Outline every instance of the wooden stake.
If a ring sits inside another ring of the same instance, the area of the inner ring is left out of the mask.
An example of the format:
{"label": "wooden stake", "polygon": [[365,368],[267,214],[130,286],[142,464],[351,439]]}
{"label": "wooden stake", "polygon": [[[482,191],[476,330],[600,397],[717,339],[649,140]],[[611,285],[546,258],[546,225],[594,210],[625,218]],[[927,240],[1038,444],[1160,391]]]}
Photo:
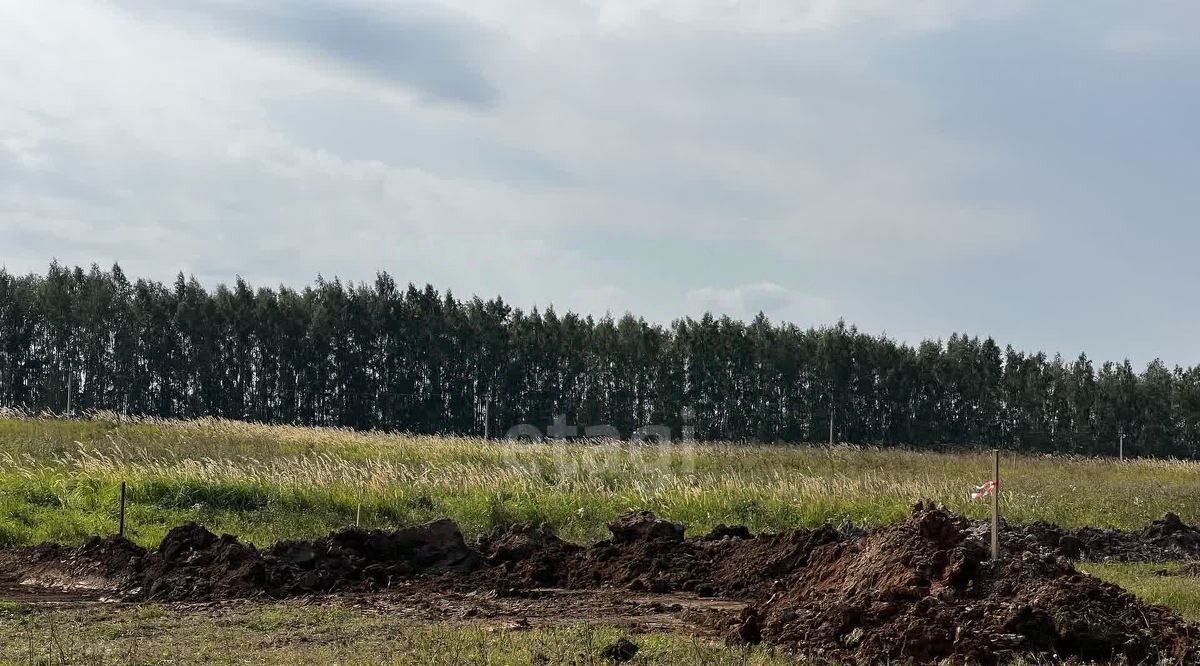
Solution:
{"label": "wooden stake", "polygon": [[359,482],[359,486],[357,490],[355,522],[355,527],[361,527],[361,508],[363,492],[363,484],[365,483],[365,479]]}
{"label": "wooden stake", "polygon": [[1000,510],[999,506],[1000,486],[1000,453],[999,449],[994,449],[994,474],[993,478],[994,484],[992,492],[992,511],[991,534],[991,556],[994,561],[1000,559],[999,534],[999,516]]}
{"label": "wooden stake", "polygon": [[355,527],[361,527],[361,509],[363,494],[363,488],[367,480],[364,477],[359,483],[357,491],[356,506]]}
{"label": "wooden stake", "polygon": [[124,537],[126,530],[126,482],[122,480],[120,490],[119,528],[119,536]]}

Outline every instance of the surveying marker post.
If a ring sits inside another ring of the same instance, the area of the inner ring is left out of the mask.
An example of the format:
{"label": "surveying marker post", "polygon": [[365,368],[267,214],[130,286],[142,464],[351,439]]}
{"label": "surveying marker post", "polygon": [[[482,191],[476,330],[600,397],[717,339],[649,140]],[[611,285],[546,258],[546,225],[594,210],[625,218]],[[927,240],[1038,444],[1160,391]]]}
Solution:
{"label": "surveying marker post", "polygon": [[355,527],[357,528],[361,526],[361,513],[363,493],[363,486],[365,482],[365,479],[359,481],[359,484],[357,490],[356,504],[355,521]]}
{"label": "surveying marker post", "polygon": [[1000,453],[999,449],[994,449],[994,468],[992,498],[991,539],[991,554],[992,560],[998,560],[1000,556],[999,538],[1000,486]]}
{"label": "surveying marker post", "polygon": [[122,480],[120,490],[119,526],[119,536],[124,537],[126,530],[126,482]]}

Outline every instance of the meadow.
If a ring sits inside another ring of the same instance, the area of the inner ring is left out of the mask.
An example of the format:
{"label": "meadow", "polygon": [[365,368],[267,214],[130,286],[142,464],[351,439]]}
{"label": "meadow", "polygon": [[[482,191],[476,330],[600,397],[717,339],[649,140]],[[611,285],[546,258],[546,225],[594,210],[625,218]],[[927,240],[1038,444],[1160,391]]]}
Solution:
{"label": "meadow", "polygon": [[[932,498],[968,515],[986,517],[986,503],[971,501],[968,492],[990,476],[991,451],[970,451],[949,454],[864,447],[700,443],[689,446],[638,446],[621,443],[515,442],[262,425],[220,420],[168,421],[125,419],[107,413],[71,420],[9,414],[0,419],[0,545],[30,544],[48,540],[70,543],[116,531],[120,482],[128,483],[128,534],[137,543],[155,545],[170,527],[191,520],[261,545],[283,538],[316,536],[358,520],[365,526],[389,527],[451,516],[470,537],[513,522],[547,523],[571,540],[590,541],[606,537],[605,524],[622,511],[645,508],[687,524],[694,534],[720,524],[744,524],[757,531],[849,521],[866,526],[903,517],[917,499]],[[1184,461],[1043,457],[1003,454],[1003,515],[1014,521],[1046,520],[1068,527],[1087,525],[1135,528],[1171,510],[1194,522],[1200,515],[1200,464]]]}

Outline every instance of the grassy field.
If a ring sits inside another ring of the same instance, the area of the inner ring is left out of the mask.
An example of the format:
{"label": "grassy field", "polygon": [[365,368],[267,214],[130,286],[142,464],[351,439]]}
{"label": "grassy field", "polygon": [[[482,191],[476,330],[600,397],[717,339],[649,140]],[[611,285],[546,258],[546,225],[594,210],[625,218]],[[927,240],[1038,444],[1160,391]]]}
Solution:
{"label": "grassy field", "polygon": [[[514,521],[546,522],[573,540],[593,540],[605,536],[604,524],[622,511],[646,507],[701,532],[719,523],[742,523],[761,531],[847,520],[875,525],[902,517],[916,499],[931,498],[971,515],[984,517],[986,506],[969,500],[968,490],[989,476],[990,453],[941,454],[865,448],[700,444],[692,448],[650,449],[618,444],[518,443],[254,425],[226,421],[162,422],[96,417],[85,421],[11,417],[0,418],[0,544],[23,544],[49,540],[70,542],[116,530],[119,483],[128,481],[130,536],[143,544],[155,544],[169,527],[191,519],[262,545],[286,537],[318,535],[353,522],[360,503],[363,524],[384,527],[450,516],[471,536]],[[1200,464],[1178,461],[1072,459],[1004,456],[1004,514],[1016,521],[1044,519],[1067,526],[1092,525],[1135,528],[1171,509],[1190,521],[1200,518]]]}
{"label": "grassy field", "polygon": [[[0,664],[212,664],[269,664],[281,666],[384,664],[399,666],[499,666],[520,665],[603,666],[613,663],[602,656],[603,649],[625,634],[616,628],[581,625],[502,632],[480,625],[446,624],[417,624],[383,615],[367,614],[338,603],[321,604],[244,602],[204,607],[106,606],[47,611],[17,604],[0,605]],[[640,648],[636,664],[739,666],[775,666],[793,662],[772,656],[762,649],[734,649],[684,636],[642,635],[632,637]]]}

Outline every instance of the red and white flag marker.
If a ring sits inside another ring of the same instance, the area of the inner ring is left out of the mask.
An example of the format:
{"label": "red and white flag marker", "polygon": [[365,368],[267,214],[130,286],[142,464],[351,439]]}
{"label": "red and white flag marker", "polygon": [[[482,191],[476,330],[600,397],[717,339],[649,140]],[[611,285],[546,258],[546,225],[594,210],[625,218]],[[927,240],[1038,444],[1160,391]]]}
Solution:
{"label": "red and white flag marker", "polygon": [[975,489],[971,494],[971,500],[977,500],[992,494],[994,494],[998,487],[998,482],[994,481],[989,481],[975,488]]}

